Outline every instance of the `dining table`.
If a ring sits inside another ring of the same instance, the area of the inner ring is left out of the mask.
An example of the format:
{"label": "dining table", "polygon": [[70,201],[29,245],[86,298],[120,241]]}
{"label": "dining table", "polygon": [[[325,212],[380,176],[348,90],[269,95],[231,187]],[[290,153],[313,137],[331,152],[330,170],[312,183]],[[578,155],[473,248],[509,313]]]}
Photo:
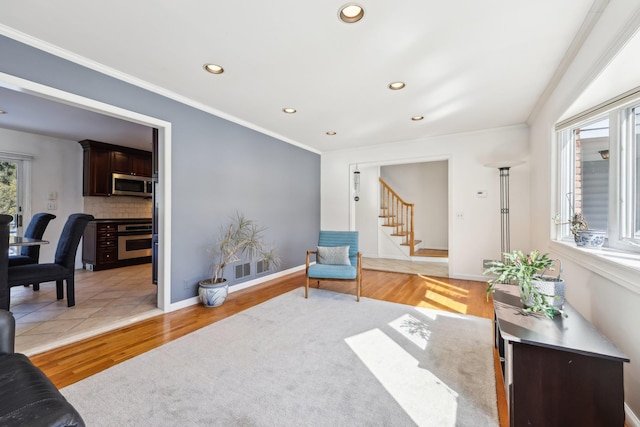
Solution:
{"label": "dining table", "polygon": [[49,244],[49,241],[38,239],[21,236],[13,235],[9,235],[9,246],[33,246],[45,244]]}

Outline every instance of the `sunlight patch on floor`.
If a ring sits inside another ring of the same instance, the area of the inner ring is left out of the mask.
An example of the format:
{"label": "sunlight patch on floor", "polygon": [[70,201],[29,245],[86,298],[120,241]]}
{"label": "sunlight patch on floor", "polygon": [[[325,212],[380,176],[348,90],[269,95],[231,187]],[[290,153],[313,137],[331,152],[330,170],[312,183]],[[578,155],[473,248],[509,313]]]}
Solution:
{"label": "sunlight patch on floor", "polygon": [[388,324],[389,325],[422,350],[426,350],[431,332],[426,324],[410,314],[406,314]]}
{"label": "sunlight patch on floor", "polygon": [[457,399],[458,395],[438,378],[429,371],[419,367],[419,361],[379,329],[375,329],[347,338],[346,342],[363,363],[416,424],[423,426],[454,427],[456,425]]}
{"label": "sunlight patch on floor", "polygon": [[466,314],[468,308],[467,304],[460,302],[438,293],[430,290],[427,290],[425,294],[425,298],[438,304],[446,307],[454,311],[459,313]]}

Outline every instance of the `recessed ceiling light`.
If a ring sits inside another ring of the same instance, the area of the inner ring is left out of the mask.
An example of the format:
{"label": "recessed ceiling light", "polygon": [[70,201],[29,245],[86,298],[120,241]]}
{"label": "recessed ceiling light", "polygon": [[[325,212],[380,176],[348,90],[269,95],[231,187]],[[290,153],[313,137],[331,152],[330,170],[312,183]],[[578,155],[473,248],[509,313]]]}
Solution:
{"label": "recessed ceiling light", "polygon": [[354,23],[359,21],[363,18],[364,14],[364,8],[358,4],[354,3],[348,3],[344,5],[339,9],[339,17],[343,22],[348,23]]}
{"label": "recessed ceiling light", "polygon": [[3,110],[0,110],[0,114],[7,114],[7,112]]}
{"label": "recessed ceiling light", "polygon": [[297,112],[298,111],[294,108],[283,108],[283,110],[282,111],[288,114],[292,114]]}
{"label": "recessed ceiling light", "polygon": [[334,131],[329,131],[325,133],[330,136],[336,135],[336,132]]}
{"label": "recessed ceiling light", "polygon": [[223,67],[219,65],[215,64],[206,64],[202,67],[208,72],[214,74],[222,74],[224,71]]}
{"label": "recessed ceiling light", "polygon": [[389,89],[394,90],[399,90],[404,88],[406,83],[397,81],[398,82],[393,82],[388,85]]}
{"label": "recessed ceiling light", "polygon": [[420,121],[424,119],[424,116],[414,116],[410,119],[413,121]]}

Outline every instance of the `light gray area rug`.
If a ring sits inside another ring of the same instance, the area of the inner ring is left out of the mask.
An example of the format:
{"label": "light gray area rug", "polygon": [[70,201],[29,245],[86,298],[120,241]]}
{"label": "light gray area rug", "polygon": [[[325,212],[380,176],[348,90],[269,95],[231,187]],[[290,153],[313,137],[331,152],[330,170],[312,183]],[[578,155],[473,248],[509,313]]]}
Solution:
{"label": "light gray area rug", "polygon": [[304,299],[304,288],[299,288],[171,342],[63,389],[62,393],[78,410],[89,426],[436,426],[498,426],[491,323],[488,319],[454,314],[364,298],[358,303],[353,296],[311,288],[309,299]]}

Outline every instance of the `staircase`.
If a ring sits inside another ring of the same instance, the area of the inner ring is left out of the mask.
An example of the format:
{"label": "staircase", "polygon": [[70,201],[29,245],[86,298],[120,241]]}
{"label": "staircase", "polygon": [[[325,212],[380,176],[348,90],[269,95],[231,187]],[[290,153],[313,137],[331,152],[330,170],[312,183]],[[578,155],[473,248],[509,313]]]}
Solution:
{"label": "staircase", "polygon": [[384,231],[406,256],[410,258],[416,255],[416,250],[422,242],[415,239],[414,218],[414,204],[408,203],[403,200],[382,178],[379,178],[381,195],[380,204],[380,225]]}

